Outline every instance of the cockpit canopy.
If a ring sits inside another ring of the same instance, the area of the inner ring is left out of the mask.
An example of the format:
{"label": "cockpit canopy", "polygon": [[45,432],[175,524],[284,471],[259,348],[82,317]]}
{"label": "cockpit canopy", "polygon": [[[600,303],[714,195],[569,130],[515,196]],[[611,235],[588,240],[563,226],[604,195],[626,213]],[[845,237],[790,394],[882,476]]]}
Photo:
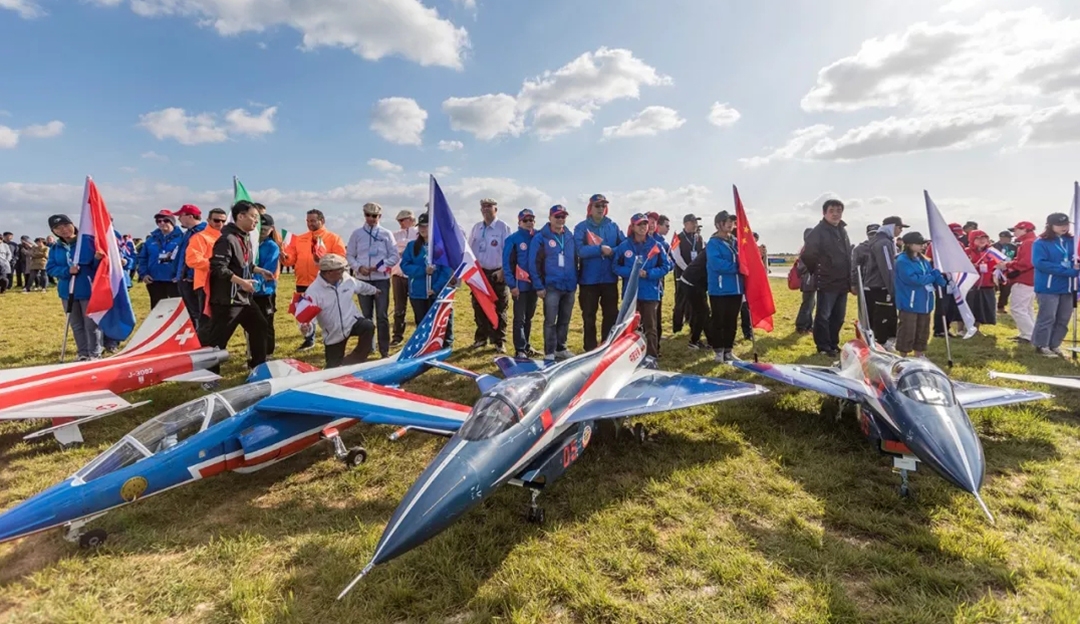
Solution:
{"label": "cockpit canopy", "polygon": [[142,424],[77,472],[73,478],[78,482],[88,482],[137,462],[143,459],[168,450],[190,437],[254,404],[271,393],[269,381],[239,386],[185,403],[162,413]]}
{"label": "cockpit canopy", "polygon": [[897,382],[897,390],[906,397],[912,400],[923,404],[946,407],[952,407],[957,404],[952,384],[943,374],[927,370],[912,370],[901,375]]}
{"label": "cockpit canopy", "polygon": [[458,432],[464,439],[473,441],[491,438],[505,431],[521,420],[533,407],[542,394],[547,384],[546,377],[539,373],[532,373],[508,379],[500,383],[489,392],[480,398]]}

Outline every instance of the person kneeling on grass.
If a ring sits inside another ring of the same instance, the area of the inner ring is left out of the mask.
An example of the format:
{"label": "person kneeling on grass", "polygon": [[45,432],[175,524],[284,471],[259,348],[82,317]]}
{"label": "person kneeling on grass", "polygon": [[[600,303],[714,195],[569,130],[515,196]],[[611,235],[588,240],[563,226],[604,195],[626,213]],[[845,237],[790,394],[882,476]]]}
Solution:
{"label": "person kneeling on grass", "polygon": [[[375,296],[380,294],[379,290],[367,282],[356,279],[347,273],[348,263],[343,256],[336,254],[326,254],[318,262],[319,274],[302,295],[317,309],[317,321],[322,328],[327,368],[361,363],[367,360],[372,350],[375,324],[363,316],[355,303],[355,295]],[[345,353],[348,339],[353,336],[358,337],[356,348],[346,357]],[[303,334],[308,335],[309,328],[301,327]]]}
{"label": "person kneeling on grass", "polygon": [[930,263],[922,254],[926,241],[919,232],[909,232],[902,237],[903,251],[896,257],[895,268],[895,281],[896,303],[899,314],[896,343],[896,350],[905,358],[914,349],[916,357],[924,358],[930,332],[931,317],[933,312],[935,286],[944,287],[948,284],[941,272],[933,268]]}

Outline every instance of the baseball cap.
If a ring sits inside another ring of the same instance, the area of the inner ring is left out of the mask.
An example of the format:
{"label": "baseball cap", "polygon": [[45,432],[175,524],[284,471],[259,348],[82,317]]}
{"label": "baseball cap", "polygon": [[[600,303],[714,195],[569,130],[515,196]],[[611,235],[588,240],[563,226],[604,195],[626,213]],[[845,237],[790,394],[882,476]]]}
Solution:
{"label": "baseball cap", "polygon": [[909,232],[903,235],[901,240],[905,244],[924,244],[927,242],[921,233],[913,231],[914,232]]}
{"label": "baseball cap", "polygon": [[411,210],[403,209],[397,215],[395,219],[396,221],[400,221],[404,219],[414,218],[414,214]]}
{"label": "baseball cap", "polygon": [[264,213],[261,217],[261,226],[265,226],[274,227],[275,223],[273,217],[268,213]]}
{"label": "baseball cap", "polygon": [[977,230],[972,230],[969,234],[969,240],[973,241],[981,237],[989,238],[989,234],[982,230],[975,229]]}
{"label": "baseball cap", "polygon": [[683,219],[683,223],[694,222],[700,221],[702,218],[698,217],[691,213],[684,216]]}
{"label": "baseball cap", "polygon": [[348,265],[344,257],[338,254],[327,254],[320,259],[319,266],[320,271],[328,271],[332,270],[345,269]]}
{"label": "baseball cap", "polygon": [[419,217],[417,223],[419,225],[429,225],[429,216],[427,212],[423,212]]}
{"label": "baseball cap", "polygon": [[518,220],[521,220],[527,216],[530,217],[535,217],[534,212],[530,209],[525,208],[520,211],[517,216]]}
{"label": "baseball cap", "polygon": [[718,224],[727,221],[732,220],[736,220],[736,216],[731,214],[725,210],[720,212],[715,216],[714,220],[714,224]]}
{"label": "baseball cap", "polygon": [[568,212],[564,206],[556,204],[552,206],[549,211],[549,216],[557,216],[561,215],[564,216],[568,215]]}
{"label": "baseball cap", "polygon": [[167,210],[162,210],[154,215],[154,222],[161,218],[167,219],[171,223],[175,226],[175,221],[174,214]]}
{"label": "baseball cap", "polygon": [[200,219],[202,216],[201,210],[195,205],[185,204],[177,211],[171,214],[178,217],[185,215],[193,216]]}
{"label": "baseball cap", "polygon": [[963,228],[960,224],[956,223],[950,223],[948,226],[952,232],[962,232]]}
{"label": "baseball cap", "polygon": [[590,205],[594,204],[598,202],[602,202],[607,203],[608,201],[606,197],[602,194],[593,194],[589,199],[589,203]]}
{"label": "baseball cap", "polygon": [[999,238],[1001,237],[1005,237],[1012,238],[1013,236],[1012,232],[1009,230],[1004,230],[1000,232],[999,233]]}
{"label": "baseball cap", "polygon": [[882,221],[882,225],[892,225],[902,227],[904,228],[911,227],[904,223],[899,216],[889,216]]}
{"label": "baseball cap", "polygon": [[1046,223],[1051,226],[1056,225],[1069,225],[1069,217],[1064,213],[1053,213],[1048,215]]}
{"label": "baseball cap", "polygon": [[1021,221],[1016,224],[1012,229],[1020,229],[1032,231],[1036,229],[1035,225],[1031,222],[1027,221]]}
{"label": "baseball cap", "polygon": [[63,214],[56,214],[48,218],[48,224],[50,229],[54,229],[60,225],[69,224],[73,224],[69,217]]}
{"label": "baseball cap", "polygon": [[632,216],[630,221],[632,226],[636,225],[642,222],[648,222],[648,216],[643,213],[637,213]]}
{"label": "baseball cap", "polygon": [[646,214],[649,220],[655,221],[659,220],[660,216],[658,212],[653,211]]}
{"label": "baseball cap", "polygon": [[866,227],[866,233],[869,234],[877,233],[880,228],[881,227],[877,224],[868,224]]}

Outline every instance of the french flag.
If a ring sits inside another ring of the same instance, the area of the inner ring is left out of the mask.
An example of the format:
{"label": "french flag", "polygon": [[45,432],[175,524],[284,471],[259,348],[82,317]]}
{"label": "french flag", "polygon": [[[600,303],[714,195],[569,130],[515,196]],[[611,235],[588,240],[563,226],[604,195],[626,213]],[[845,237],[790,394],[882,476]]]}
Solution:
{"label": "french flag", "polygon": [[498,327],[498,316],[495,308],[497,296],[466,241],[464,231],[458,226],[446,199],[434,176],[430,176],[429,198],[430,212],[430,250],[427,263],[448,267],[463,281],[468,284],[485,314],[494,327]]}
{"label": "french flag", "polygon": [[75,257],[79,259],[83,244],[93,245],[95,254],[102,254],[92,282],[90,298],[87,305],[87,314],[99,327],[104,335],[117,341],[127,339],[135,327],[136,321],[125,281],[125,271],[122,265],[117,236],[113,227],[112,218],[92,178],[87,175],[79,227],[80,236],[76,245]]}

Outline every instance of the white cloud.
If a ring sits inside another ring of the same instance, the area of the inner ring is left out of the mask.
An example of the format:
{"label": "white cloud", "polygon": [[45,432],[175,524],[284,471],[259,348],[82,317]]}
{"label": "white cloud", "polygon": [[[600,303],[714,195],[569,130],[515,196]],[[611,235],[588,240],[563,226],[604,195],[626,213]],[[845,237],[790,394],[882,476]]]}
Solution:
{"label": "white cloud", "polygon": [[435,169],[434,173],[441,177],[446,177],[451,175],[455,172],[451,167],[447,166],[440,166]]}
{"label": "white cloud", "polygon": [[[347,49],[366,60],[375,61],[390,55],[400,56],[424,66],[442,66],[461,70],[463,57],[469,46],[467,31],[440,17],[436,9],[427,7],[418,0],[386,0],[360,2],[353,0],[325,0],[318,2],[299,0],[129,0],[131,11],[146,18],[177,16],[192,18],[201,26],[211,27],[222,36],[234,36],[243,33],[263,33],[284,25],[302,34],[302,49],[311,50],[321,47],[337,47]],[[98,4],[117,5],[122,0],[96,0]]]}
{"label": "white cloud", "polygon": [[682,126],[686,120],[680,117],[676,110],[661,106],[649,106],[617,126],[610,126],[603,129],[603,138],[620,138],[644,136],[654,136],[662,132],[676,129]]}
{"label": "white cloud", "polygon": [[[610,200],[609,216],[619,224],[628,224],[631,216],[637,212],[657,211],[669,217],[672,221],[675,228],[681,227],[680,221],[685,214],[692,213],[705,217],[703,223],[711,222],[711,217],[715,212],[715,201],[709,188],[701,185],[690,184],[671,190],[658,187],[653,187],[625,192],[616,191],[603,193]],[[584,218],[588,197],[592,194],[583,194],[577,197],[579,209],[575,211],[574,206],[568,206],[569,210],[577,216]]]}
{"label": "white cloud", "polygon": [[956,13],[963,12],[976,7],[984,2],[984,0],[951,0],[940,7],[939,11],[946,13]]}
{"label": "white cloud", "polygon": [[1063,104],[1037,111],[1023,121],[1023,133],[1020,144],[1034,146],[1047,146],[1080,142],[1080,101],[1073,97],[1069,97]]}
{"label": "white cloud", "polygon": [[398,144],[407,145],[422,145],[422,136],[428,114],[416,101],[410,98],[398,97],[391,97],[379,100],[373,108],[370,128],[387,141]]}
{"label": "white cloud", "polygon": [[6,126],[0,125],[0,149],[11,149],[17,146],[19,138],[19,134],[17,130],[11,128]]}
{"label": "white cloud", "polygon": [[450,152],[463,149],[464,145],[461,141],[453,140],[448,141],[446,140],[440,140],[438,144],[439,149],[446,152]]}
{"label": "white cloud", "polygon": [[[524,80],[517,97],[501,93],[467,98],[451,98],[443,103],[443,110],[450,115],[453,128],[471,132],[483,141],[505,135],[517,136],[525,130],[528,113],[532,113],[530,128],[543,140],[574,130],[593,118],[593,113],[602,106],[618,99],[639,98],[642,86],[672,85],[672,80],[633,55],[630,50],[601,47],[594,52],[586,52],[555,71],[546,71],[538,77]],[[498,116],[492,120],[484,119],[484,114],[493,112]]]}
{"label": "white cloud", "polygon": [[809,146],[832,131],[832,127],[824,124],[819,124],[813,126],[802,128],[793,132],[791,137],[785,145],[775,149],[766,156],[758,156],[746,158],[740,158],[739,162],[749,167],[758,167],[777,160],[786,160],[794,158],[805,151]]}
{"label": "white cloud", "polygon": [[737,110],[731,107],[726,103],[715,102],[711,107],[707,119],[713,125],[721,128],[732,125],[740,119],[741,115]]}
{"label": "white cloud", "polygon": [[464,98],[452,97],[442,102],[442,110],[449,116],[451,128],[456,131],[470,132],[478,139],[488,141],[505,134],[516,136],[523,131],[523,121],[517,110],[516,100],[511,96],[500,93]]}
{"label": "white cloud", "polygon": [[149,151],[141,154],[140,158],[150,160],[155,160],[163,162],[168,162],[169,158],[166,156],[158,154],[153,151]]}
{"label": "white cloud", "polygon": [[476,0],[454,0],[455,4],[460,6],[465,9],[475,11],[477,8]]}
{"label": "white cloud", "polygon": [[257,115],[252,115],[243,109],[234,109],[225,114],[224,125],[213,113],[202,113],[189,116],[183,108],[172,107],[140,115],[139,125],[147,130],[159,140],[173,139],[184,145],[225,142],[233,135],[256,136],[274,132],[273,116],[276,112],[276,107],[267,108]]}
{"label": "white cloud", "polygon": [[369,166],[383,173],[400,173],[404,170],[402,166],[396,164],[384,159],[372,158],[366,162]]}
{"label": "white cloud", "polygon": [[45,15],[44,10],[36,3],[31,0],[0,0],[0,9],[7,9],[15,12],[24,19],[31,19]]}
{"label": "white cloud", "polygon": [[125,173],[132,174],[137,172],[137,169],[135,167],[127,166],[122,166],[121,168],[120,166],[120,171]]}
{"label": "white cloud", "polygon": [[54,120],[42,125],[32,125],[22,128],[21,135],[30,138],[50,138],[58,136],[62,133],[64,126],[62,122]]}

